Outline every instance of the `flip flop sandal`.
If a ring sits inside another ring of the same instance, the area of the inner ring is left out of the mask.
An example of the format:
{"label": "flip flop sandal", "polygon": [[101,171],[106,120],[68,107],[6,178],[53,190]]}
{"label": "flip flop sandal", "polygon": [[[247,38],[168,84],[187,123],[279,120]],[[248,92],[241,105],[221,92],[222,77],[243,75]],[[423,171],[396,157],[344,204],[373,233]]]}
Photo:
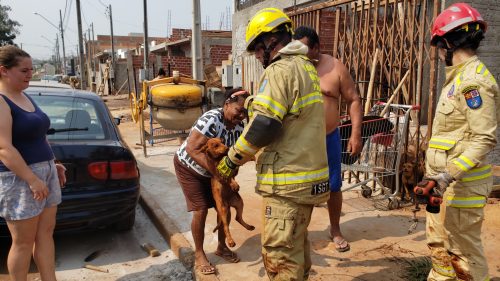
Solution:
{"label": "flip flop sandal", "polygon": [[215,274],[216,270],[214,266],[211,264],[208,264],[204,265],[195,265],[195,270],[200,273],[204,275],[208,275]]}
{"label": "flip flop sandal", "polygon": [[241,260],[240,259],[237,254],[231,251],[232,252],[222,252],[216,251],[215,254],[216,255],[220,257],[229,262],[233,263],[237,263]]}
{"label": "flip flop sandal", "polygon": [[[339,252],[345,252],[350,250],[350,246],[348,242],[344,239],[343,238],[341,239],[332,239],[332,240],[335,245],[335,249]],[[346,246],[343,246],[344,245]]]}

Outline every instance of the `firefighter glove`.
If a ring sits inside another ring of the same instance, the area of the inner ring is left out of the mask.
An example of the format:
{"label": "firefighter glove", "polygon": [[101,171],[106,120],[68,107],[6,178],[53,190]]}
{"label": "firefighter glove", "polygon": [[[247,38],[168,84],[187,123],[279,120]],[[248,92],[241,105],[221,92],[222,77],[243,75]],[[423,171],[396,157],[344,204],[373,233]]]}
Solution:
{"label": "firefighter glove", "polygon": [[220,176],[225,179],[233,178],[236,174],[238,169],[238,165],[237,165],[233,162],[232,162],[228,156],[226,156],[222,159],[221,159],[217,166],[217,171],[219,175]]}
{"label": "firefighter glove", "polygon": [[454,178],[446,172],[444,172],[436,175],[430,176],[425,177],[426,180],[432,180],[436,182],[437,183],[436,190],[441,197],[442,197],[447,188],[454,180]]}

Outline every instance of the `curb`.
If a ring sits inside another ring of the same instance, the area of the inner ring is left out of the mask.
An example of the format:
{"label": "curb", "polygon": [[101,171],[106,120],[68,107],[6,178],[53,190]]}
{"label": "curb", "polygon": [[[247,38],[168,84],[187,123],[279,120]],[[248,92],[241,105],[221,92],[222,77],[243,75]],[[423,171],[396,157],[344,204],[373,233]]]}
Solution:
{"label": "curb", "polygon": [[153,195],[151,194],[141,185],[141,189],[139,202],[158,230],[163,237],[170,246],[171,249],[185,267],[190,271],[191,269],[194,280],[203,281],[217,281],[219,280],[215,274],[208,275],[204,275],[193,269],[194,263],[194,252],[190,244],[183,235],[174,222],[161,208],[155,200]]}
{"label": "curb", "polygon": [[192,269],[194,264],[194,252],[190,244],[182,234],[174,222],[161,208],[155,200],[153,195],[152,195],[141,186],[141,194],[139,202],[153,222],[161,234],[170,246],[175,255],[176,255],[184,266],[188,269]]}

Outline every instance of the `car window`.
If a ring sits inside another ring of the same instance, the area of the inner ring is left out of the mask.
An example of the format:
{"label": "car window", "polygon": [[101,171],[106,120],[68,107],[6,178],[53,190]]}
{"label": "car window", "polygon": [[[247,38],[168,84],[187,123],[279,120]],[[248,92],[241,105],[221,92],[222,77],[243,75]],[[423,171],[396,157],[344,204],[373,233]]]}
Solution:
{"label": "car window", "polygon": [[87,99],[71,97],[60,96],[32,95],[32,97],[40,108],[49,116],[51,123],[50,129],[48,135],[48,140],[86,140],[105,139],[106,137],[102,119],[103,114],[98,112],[95,101]]}

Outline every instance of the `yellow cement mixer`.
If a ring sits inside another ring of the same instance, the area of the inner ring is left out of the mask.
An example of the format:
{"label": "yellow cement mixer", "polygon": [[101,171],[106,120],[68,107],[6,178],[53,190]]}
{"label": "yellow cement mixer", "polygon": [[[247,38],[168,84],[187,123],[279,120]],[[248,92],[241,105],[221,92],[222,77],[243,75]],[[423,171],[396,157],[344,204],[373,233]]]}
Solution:
{"label": "yellow cement mixer", "polygon": [[202,90],[198,85],[186,84],[164,83],[166,84],[160,84],[150,87],[150,91],[152,99],[152,113],[153,119],[157,121],[163,128],[170,130],[183,130],[190,129],[194,123],[202,114]]}
{"label": "yellow cement mixer", "polygon": [[[190,129],[193,124],[203,114],[203,101],[205,85],[205,81],[201,81],[179,76],[178,72],[174,70],[174,76],[162,79],[143,82],[142,94],[138,97],[133,93],[131,93],[130,102],[133,120],[140,123],[142,133],[141,140],[144,150],[146,156],[145,141],[147,138],[152,145],[154,138],[164,138],[182,136],[187,135],[182,131]],[[153,120],[160,124],[162,128],[170,131],[169,135],[153,136]],[[149,103],[150,109],[150,132],[146,131],[144,126],[143,109],[144,111]],[[173,131],[180,131],[182,132],[171,132]]]}

